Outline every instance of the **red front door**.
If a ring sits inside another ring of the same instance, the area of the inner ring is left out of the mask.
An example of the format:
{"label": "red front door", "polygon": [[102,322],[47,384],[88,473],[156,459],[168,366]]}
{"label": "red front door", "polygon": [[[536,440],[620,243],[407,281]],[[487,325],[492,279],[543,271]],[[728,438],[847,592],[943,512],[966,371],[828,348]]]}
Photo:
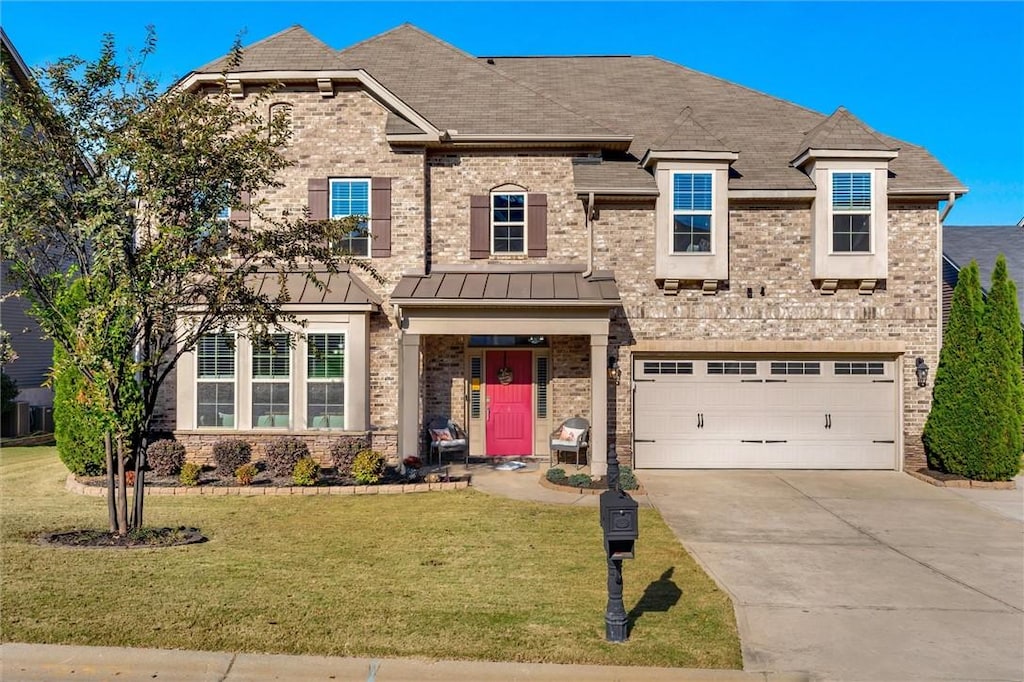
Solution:
{"label": "red front door", "polygon": [[487,405],[486,428],[486,453],[491,456],[533,455],[532,410],[532,353],[528,351],[487,351],[486,356],[486,387]]}

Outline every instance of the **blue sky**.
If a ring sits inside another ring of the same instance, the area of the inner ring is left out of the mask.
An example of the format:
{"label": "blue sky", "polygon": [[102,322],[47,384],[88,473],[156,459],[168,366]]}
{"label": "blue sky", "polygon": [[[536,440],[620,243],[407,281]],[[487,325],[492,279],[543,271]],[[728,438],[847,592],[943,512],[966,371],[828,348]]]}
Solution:
{"label": "blue sky", "polygon": [[1024,2],[823,2],[754,3],[638,2],[291,2],[57,2],[1,0],[0,22],[30,67],[70,54],[94,57],[103,33],[113,33],[121,46],[140,46],[146,24],[155,25],[160,42],[150,69],[168,83],[226,52],[237,32],[245,30],[244,43],[254,42],[298,22],[336,50],[408,21],[473,55],[603,54],[654,55],[777,96],[826,114],[841,104],[878,131],[926,147],[971,189],[947,218],[947,224],[1015,224],[1024,214]]}

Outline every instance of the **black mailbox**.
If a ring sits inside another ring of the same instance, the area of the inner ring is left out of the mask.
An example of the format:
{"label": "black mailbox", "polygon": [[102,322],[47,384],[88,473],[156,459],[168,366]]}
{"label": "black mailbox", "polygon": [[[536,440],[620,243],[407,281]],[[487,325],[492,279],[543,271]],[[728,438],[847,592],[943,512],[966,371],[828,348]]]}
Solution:
{"label": "black mailbox", "polygon": [[610,559],[634,559],[634,548],[635,542],[638,537],[638,503],[622,490],[608,490],[600,495],[600,518],[604,536],[606,550]]}

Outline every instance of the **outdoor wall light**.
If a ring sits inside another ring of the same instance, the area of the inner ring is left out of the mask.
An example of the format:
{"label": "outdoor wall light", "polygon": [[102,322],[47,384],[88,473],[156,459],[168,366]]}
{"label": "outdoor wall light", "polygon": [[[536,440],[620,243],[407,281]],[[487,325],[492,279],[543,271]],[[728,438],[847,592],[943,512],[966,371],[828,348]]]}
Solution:
{"label": "outdoor wall light", "polygon": [[609,356],[607,370],[608,380],[616,385],[618,385],[620,381],[622,372],[619,366],[619,359],[615,356]]}
{"label": "outdoor wall light", "polygon": [[927,385],[927,381],[929,368],[923,357],[916,357],[916,365],[915,372],[917,379],[917,383],[919,387],[924,387]]}

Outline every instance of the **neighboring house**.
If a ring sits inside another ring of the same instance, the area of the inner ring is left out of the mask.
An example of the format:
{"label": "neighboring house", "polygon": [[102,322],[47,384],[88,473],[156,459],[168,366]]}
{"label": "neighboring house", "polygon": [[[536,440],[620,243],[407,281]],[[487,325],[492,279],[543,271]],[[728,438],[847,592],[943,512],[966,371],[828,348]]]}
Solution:
{"label": "neighboring house", "polygon": [[[47,379],[52,365],[53,343],[43,335],[34,319],[27,314],[29,304],[20,296],[7,297],[15,289],[9,280],[9,263],[3,261],[0,265],[0,326],[10,334],[11,344],[18,356],[15,361],[4,366],[2,370],[16,381],[20,390],[17,400],[28,403],[32,406],[51,406],[53,401],[52,390],[42,385]],[[0,27],[0,54],[3,69],[12,74],[16,83],[26,85],[31,82],[31,73],[5,32]]]}
{"label": "neighboring house", "polygon": [[[275,354],[213,335],[180,361],[166,417],[194,459],[208,457],[211,442],[231,434],[261,441],[286,433],[306,438],[319,456],[337,434],[369,433],[374,445],[394,457],[425,453],[425,424],[436,415],[450,415],[468,431],[473,456],[548,454],[550,431],[577,413],[590,421],[592,468],[603,474],[608,444],[638,468],[819,468],[896,469],[924,464],[920,434],[930,405],[931,386],[917,387],[915,358],[938,365],[941,301],[938,204],[967,190],[924,148],[877,133],[843,108],[827,115],[651,57],[473,57],[407,24],[337,52],[297,26],[247,47],[242,65],[226,76],[228,89],[241,100],[271,81],[283,84],[268,106],[290,111],[294,137],[288,152],[296,162],[264,196],[271,211],[309,211],[320,218],[367,214],[369,236],[345,244],[384,276],[383,286],[350,271],[334,278],[325,293],[293,283],[291,308],[308,321],[291,349],[282,339]],[[220,83],[223,58],[188,74],[178,85],[197,90]]]}
{"label": "neighboring house", "polygon": [[1002,253],[1006,259],[1009,276],[1016,284],[1020,314],[1024,327],[1024,218],[1015,226],[943,226],[943,330],[947,322],[953,291],[957,283],[960,269],[974,260],[978,263],[982,287],[987,292],[991,284],[991,277],[997,256]]}

